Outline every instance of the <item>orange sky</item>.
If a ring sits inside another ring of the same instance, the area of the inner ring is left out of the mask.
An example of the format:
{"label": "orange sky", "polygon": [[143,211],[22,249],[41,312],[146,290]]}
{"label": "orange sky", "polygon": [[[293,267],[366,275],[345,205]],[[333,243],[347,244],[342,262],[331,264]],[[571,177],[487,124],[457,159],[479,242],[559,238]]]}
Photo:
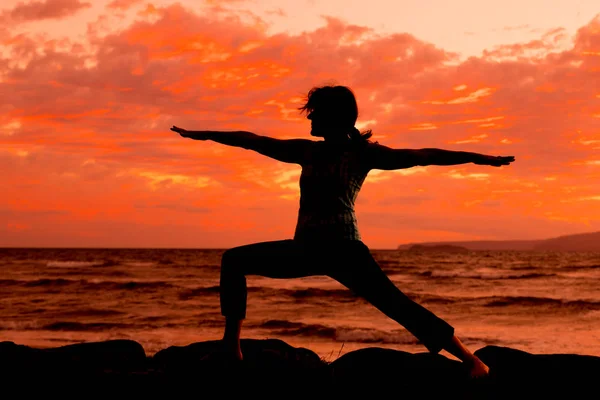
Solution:
{"label": "orange sky", "polygon": [[294,110],[310,87],[331,82],[350,86],[357,95],[360,109],[359,126],[373,129],[377,141],[388,146],[411,148],[434,147],[517,157],[512,165],[498,168],[468,164],[370,172],[357,202],[357,215],[364,242],[372,248],[395,248],[399,243],[444,240],[533,239],[600,230],[600,7],[585,1],[555,1],[550,11],[545,1],[504,1],[501,9],[485,9],[473,0],[447,1],[407,1],[393,10],[383,1],[188,1],[178,2],[46,0],[24,2],[8,0],[0,11],[0,246],[38,247],[229,247],[255,241],[284,239],[293,236],[298,200],[299,166],[281,163],[249,151],[182,139],[168,128],[175,125],[190,129],[242,129],[277,137],[309,137],[309,123]]}

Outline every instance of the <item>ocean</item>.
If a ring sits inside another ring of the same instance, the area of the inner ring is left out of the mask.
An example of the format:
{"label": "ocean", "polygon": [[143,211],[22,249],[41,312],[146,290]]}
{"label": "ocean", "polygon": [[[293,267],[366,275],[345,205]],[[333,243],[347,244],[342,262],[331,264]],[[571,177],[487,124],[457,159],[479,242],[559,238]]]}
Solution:
{"label": "ocean", "polygon": [[[39,348],[113,339],[132,339],[143,345],[148,355],[167,347],[221,338],[224,321],[219,308],[219,278],[221,249],[13,249],[0,249],[0,340]],[[419,253],[402,250],[372,250],[372,254],[393,281],[403,292],[453,325],[457,334],[472,351],[488,345],[506,346],[534,353],[568,353],[600,356],[600,253],[535,251],[472,251],[468,253],[424,252]],[[321,276],[284,280],[248,276],[248,310],[241,338],[278,338],[292,345],[311,349],[329,362],[350,351],[367,347],[384,347],[416,353],[427,351],[407,330],[330,278]]]}

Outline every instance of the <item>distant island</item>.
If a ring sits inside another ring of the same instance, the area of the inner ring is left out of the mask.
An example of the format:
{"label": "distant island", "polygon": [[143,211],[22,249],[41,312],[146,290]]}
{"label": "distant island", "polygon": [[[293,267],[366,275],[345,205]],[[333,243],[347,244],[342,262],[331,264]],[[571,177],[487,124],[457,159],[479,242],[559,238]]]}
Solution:
{"label": "distant island", "polygon": [[398,250],[432,250],[432,248],[445,251],[460,251],[456,247],[468,250],[509,250],[554,251],[581,251],[600,252],[600,232],[593,232],[591,233],[585,233],[561,236],[547,239],[535,240],[500,240],[460,241],[430,242],[412,243],[402,244],[397,247]]}
{"label": "distant island", "polygon": [[449,252],[462,253],[469,252],[471,251],[467,248],[460,246],[444,244],[440,245],[428,245],[416,244],[411,246],[406,250],[411,251],[430,251],[445,252]]}

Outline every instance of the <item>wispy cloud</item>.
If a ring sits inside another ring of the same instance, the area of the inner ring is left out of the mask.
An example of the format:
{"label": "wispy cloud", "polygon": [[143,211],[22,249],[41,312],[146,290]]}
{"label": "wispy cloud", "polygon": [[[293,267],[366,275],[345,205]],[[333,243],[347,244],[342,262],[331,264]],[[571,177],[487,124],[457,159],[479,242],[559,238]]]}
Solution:
{"label": "wispy cloud", "polygon": [[3,17],[19,22],[24,21],[32,21],[50,19],[58,19],[73,15],[83,9],[91,7],[90,2],[83,2],[79,0],[43,0],[41,1],[35,1],[21,2],[13,8],[4,12]]}

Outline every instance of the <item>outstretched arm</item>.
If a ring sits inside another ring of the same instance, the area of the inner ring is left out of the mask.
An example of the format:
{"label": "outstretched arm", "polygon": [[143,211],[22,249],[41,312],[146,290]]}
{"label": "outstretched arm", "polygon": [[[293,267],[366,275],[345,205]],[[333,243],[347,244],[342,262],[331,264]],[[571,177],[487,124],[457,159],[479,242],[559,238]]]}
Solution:
{"label": "outstretched arm", "polygon": [[494,166],[498,167],[504,165],[508,165],[515,160],[514,156],[493,156],[470,152],[445,150],[434,148],[412,149],[395,149],[377,144],[369,145],[367,156],[369,167],[372,169],[391,170],[409,168],[416,166],[441,165],[445,166],[469,163]]}
{"label": "outstretched arm", "polygon": [[177,132],[183,137],[190,138],[196,140],[210,140],[230,146],[252,150],[264,155],[282,162],[302,164],[307,157],[310,145],[314,142],[304,139],[291,139],[283,140],[259,135],[245,131],[188,131],[184,129],[173,126],[171,130]]}

